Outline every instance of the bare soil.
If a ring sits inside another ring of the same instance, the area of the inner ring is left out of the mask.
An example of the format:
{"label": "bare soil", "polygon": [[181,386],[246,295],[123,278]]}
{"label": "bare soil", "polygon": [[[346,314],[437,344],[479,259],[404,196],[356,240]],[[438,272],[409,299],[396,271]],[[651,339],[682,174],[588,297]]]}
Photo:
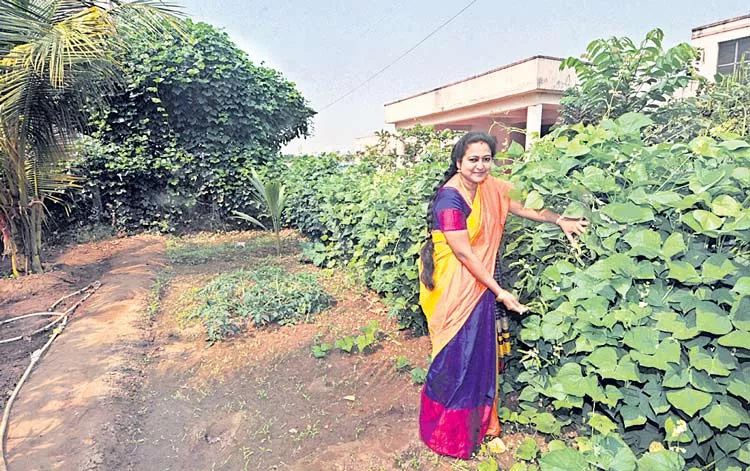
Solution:
{"label": "bare soil", "polygon": [[[60,297],[98,279],[103,287],[77,311],[72,321],[37,366],[13,407],[6,448],[9,470],[407,470],[473,470],[479,462],[448,459],[433,454],[419,440],[417,426],[420,387],[412,384],[409,373],[395,370],[396,358],[404,355],[412,366],[426,368],[430,339],[399,330],[376,295],[339,273],[321,271],[300,261],[297,235],[286,232],[283,256],[276,257],[272,240],[259,233],[237,233],[222,235],[201,235],[188,240],[197,247],[234,244],[243,251],[189,264],[167,262],[164,237],[142,236],[67,247],[59,252],[50,272],[16,280],[0,280],[0,319],[44,310]],[[183,319],[194,300],[193,292],[219,274],[264,263],[278,264],[291,271],[314,271],[337,303],[307,323],[284,327],[252,328],[210,347],[201,326]],[[2,406],[27,365],[29,354],[47,340],[47,335],[42,335],[0,346],[0,400]],[[321,360],[311,356],[312,345],[358,333],[371,320],[377,320],[383,333],[374,352],[350,355],[336,350]],[[503,437],[510,452],[495,457],[503,470],[510,467],[523,434]],[[0,340],[34,329],[34,322],[0,325]]]}

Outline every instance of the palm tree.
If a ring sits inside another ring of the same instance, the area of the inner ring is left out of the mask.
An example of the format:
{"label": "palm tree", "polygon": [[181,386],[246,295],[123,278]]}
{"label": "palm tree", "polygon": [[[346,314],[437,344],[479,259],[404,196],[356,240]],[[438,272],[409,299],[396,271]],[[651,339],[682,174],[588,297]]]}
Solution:
{"label": "palm tree", "polygon": [[0,5],[0,229],[4,251],[10,252],[14,276],[19,274],[18,256],[20,248],[24,257],[26,272],[41,272],[42,223],[47,202],[55,200],[76,181],[63,173],[59,164],[70,152],[71,144],[85,128],[87,113],[83,110],[101,108],[104,99],[120,81],[120,72],[112,56],[128,47],[120,38],[122,29],[139,28],[156,32],[175,25],[175,7],[158,0],[110,1],[106,2],[86,0],[1,0]]}
{"label": "palm tree", "polygon": [[[276,236],[277,248],[277,255],[281,256],[281,239],[280,235],[281,225],[281,220],[287,200],[287,196],[285,193],[285,187],[278,181],[272,181],[264,182],[253,169],[251,183],[253,186],[253,193],[256,203],[267,210],[272,222],[274,232]],[[252,216],[240,211],[232,211],[236,218],[250,222],[268,230],[261,222]]]}

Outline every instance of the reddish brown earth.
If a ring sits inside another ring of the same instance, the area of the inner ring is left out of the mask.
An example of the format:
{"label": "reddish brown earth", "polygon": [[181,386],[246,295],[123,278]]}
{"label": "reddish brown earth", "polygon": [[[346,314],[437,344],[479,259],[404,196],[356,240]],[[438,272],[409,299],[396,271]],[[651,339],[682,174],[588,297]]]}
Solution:
{"label": "reddish brown earth", "polygon": [[[308,324],[249,330],[209,347],[201,326],[184,322],[181,315],[194,303],[192,293],[218,274],[263,263],[277,263],[292,271],[317,269],[298,262],[299,252],[295,234],[286,234],[284,255],[277,259],[270,239],[251,250],[219,256],[194,265],[164,262],[165,239],[151,235],[70,247],[58,254],[52,272],[16,280],[0,280],[0,318],[43,310],[60,297],[98,279],[104,284],[78,311],[29,378],[13,408],[6,449],[9,470],[332,470],[475,470],[478,462],[439,458],[421,444],[416,430],[420,387],[412,384],[409,374],[396,371],[395,359],[403,355],[414,366],[425,367],[430,341],[398,330],[378,298],[339,273],[321,272],[318,279],[338,302]],[[371,320],[377,320],[383,333],[376,351],[364,355],[333,352],[321,360],[311,356],[311,345],[355,333]],[[0,392],[12,389],[28,363],[28,354],[48,339],[42,333],[29,340],[0,345]],[[200,236],[190,240],[196,247],[259,240],[258,233],[238,233],[220,236]],[[505,437],[511,451],[495,458],[505,470],[514,462],[512,455],[523,435]],[[0,338],[7,338],[20,329],[33,329],[31,324],[0,326]],[[171,281],[160,294],[152,289],[157,278]],[[148,314],[154,299],[160,300],[155,313]],[[8,398],[1,394],[0,405]]]}

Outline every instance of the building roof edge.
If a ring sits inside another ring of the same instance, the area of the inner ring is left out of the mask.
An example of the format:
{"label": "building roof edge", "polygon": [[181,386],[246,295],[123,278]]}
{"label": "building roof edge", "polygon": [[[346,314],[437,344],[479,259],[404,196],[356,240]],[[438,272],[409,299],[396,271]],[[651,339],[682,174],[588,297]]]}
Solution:
{"label": "building roof edge", "polygon": [[465,82],[502,70],[534,60],[541,59],[545,59],[559,61],[561,62],[563,59],[558,57],[543,55],[535,55],[494,69],[469,77],[453,82],[428,90],[417,93],[385,104],[384,106],[387,106],[401,102],[427,94],[455,85]]}
{"label": "building roof edge", "polygon": [[745,19],[750,19],[750,14],[747,14],[733,18],[722,20],[708,24],[695,27],[692,29],[692,33],[713,27]]}

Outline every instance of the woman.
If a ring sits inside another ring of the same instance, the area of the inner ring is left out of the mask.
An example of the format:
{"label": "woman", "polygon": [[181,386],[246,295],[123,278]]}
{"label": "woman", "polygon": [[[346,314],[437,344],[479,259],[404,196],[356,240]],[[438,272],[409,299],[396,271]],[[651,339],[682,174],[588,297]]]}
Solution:
{"label": "woman", "polygon": [[508,213],[538,221],[558,224],[570,241],[574,244],[573,234],[582,234],[588,223],[584,220],[567,219],[548,210],[532,210],[509,198],[507,194],[512,185],[489,175],[496,149],[496,139],[483,132],[468,132],[453,147],[450,167],[439,184],[429,206],[428,219],[431,236],[422,249],[420,260],[420,304],[427,317],[432,344],[433,359],[422,394],[420,422],[420,433],[423,441],[438,454],[468,459],[485,435],[498,436],[501,430],[497,415],[497,365],[494,308],[496,300],[511,310],[522,313],[529,309],[496,282],[492,275],[505,221]]}

